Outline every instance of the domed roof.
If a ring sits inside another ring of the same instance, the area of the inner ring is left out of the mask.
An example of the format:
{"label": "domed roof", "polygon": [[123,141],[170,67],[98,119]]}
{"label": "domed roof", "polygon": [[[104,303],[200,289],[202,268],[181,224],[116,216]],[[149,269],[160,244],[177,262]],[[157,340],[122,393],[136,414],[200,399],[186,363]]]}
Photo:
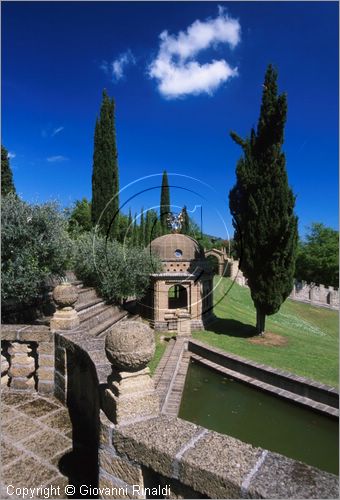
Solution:
{"label": "domed roof", "polygon": [[174,233],[161,236],[157,238],[150,243],[151,251],[157,255],[162,261],[177,260],[187,261],[196,260],[205,260],[204,252],[196,240],[186,235]]}

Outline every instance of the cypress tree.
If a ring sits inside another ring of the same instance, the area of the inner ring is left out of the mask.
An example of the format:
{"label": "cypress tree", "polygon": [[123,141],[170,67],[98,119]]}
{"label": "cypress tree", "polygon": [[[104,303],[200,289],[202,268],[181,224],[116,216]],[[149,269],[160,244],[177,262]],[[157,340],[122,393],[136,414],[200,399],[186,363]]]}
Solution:
{"label": "cypress tree", "polygon": [[150,242],[151,228],[151,214],[149,209],[146,213],[145,220],[144,242],[144,244],[145,248]]}
{"label": "cypress tree", "polygon": [[144,248],[145,236],[145,231],[144,216],[144,212],[142,207],[140,219],[139,238],[139,245],[143,248]]}
{"label": "cypress tree", "polygon": [[165,170],[163,173],[161,190],[160,205],[160,213],[161,225],[163,234],[168,233],[168,229],[167,218],[170,212],[170,192],[169,188],[167,172]]}
{"label": "cypress tree", "polygon": [[132,244],[133,230],[133,226],[132,217],[131,208],[129,208],[128,222],[127,233],[127,241],[130,246]]}
{"label": "cypress tree", "polygon": [[187,212],[186,206],[184,206],[182,210],[183,219],[182,224],[182,228],[181,232],[184,234],[188,235],[190,230],[190,223],[189,216]]}
{"label": "cypress tree", "polygon": [[92,207],[91,214],[93,226],[99,223],[100,229],[104,234],[110,233],[110,237],[116,238],[118,229],[118,213],[119,203],[118,194],[119,190],[118,167],[114,117],[114,111],[115,109],[114,100],[109,97],[104,89],[99,119],[97,118],[95,127],[94,142],[92,185]]}
{"label": "cypress tree", "polygon": [[1,144],[1,194],[2,196],[6,195],[10,193],[16,194],[16,190],[14,184],[12,170],[11,170],[8,156],[8,152],[5,147]]}
{"label": "cypress tree", "polygon": [[134,247],[138,246],[139,234],[139,229],[137,225],[137,214],[135,214],[134,219],[132,235],[132,246],[134,246]]}
{"label": "cypress tree", "polygon": [[235,231],[235,243],[241,269],[248,281],[257,316],[256,327],[259,334],[264,333],[266,316],[276,313],[291,291],[293,283],[298,235],[297,228],[297,218],[294,213],[295,198],[289,186],[285,164],[285,156],[282,149],[287,110],[286,94],[278,95],[276,70],[269,64],[265,77],[260,115],[256,132],[252,128],[250,136],[244,140],[232,132],[230,137],[243,148],[243,155],[239,161],[236,168],[237,182],[229,194],[229,203]]}

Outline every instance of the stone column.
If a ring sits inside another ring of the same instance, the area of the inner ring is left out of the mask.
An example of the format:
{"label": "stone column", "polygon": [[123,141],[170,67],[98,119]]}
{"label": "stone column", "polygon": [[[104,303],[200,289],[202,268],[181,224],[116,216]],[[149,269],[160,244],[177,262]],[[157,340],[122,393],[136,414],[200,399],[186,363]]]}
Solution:
{"label": "stone column", "polygon": [[58,309],[53,316],[50,323],[50,328],[52,332],[60,330],[67,330],[76,328],[79,324],[79,317],[77,312],[74,308],[74,304],[76,303],[78,296],[78,292],[76,288],[66,281],[55,287],[53,291],[53,298],[58,307]]}
{"label": "stone column", "polygon": [[36,370],[34,357],[30,356],[32,349],[29,345],[25,343],[13,342],[8,351],[11,356],[11,365],[8,374],[11,378],[10,386],[14,389],[27,390],[34,390],[35,386],[35,381],[33,376]]}
{"label": "stone column", "polygon": [[149,326],[143,323],[132,321],[126,321],[113,327],[106,337],[105,349],[107,357],[112,366],[112,372],[108,379],[108,387],[105,391],[104,404],[104,410],[109,419],[116,424],[120,424],[142,418],[156,416],[159,412],[159,401],[147,365],[155,353],[155,342],[153,332]]}

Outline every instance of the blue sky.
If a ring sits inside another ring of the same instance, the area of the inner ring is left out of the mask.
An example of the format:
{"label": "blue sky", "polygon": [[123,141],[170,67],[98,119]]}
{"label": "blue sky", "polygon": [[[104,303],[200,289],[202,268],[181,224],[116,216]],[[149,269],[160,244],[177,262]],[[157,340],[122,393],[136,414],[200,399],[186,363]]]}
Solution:
{"label": "blue sky", "polygon": [[[235,181],[235,165],[242,151],[228,136],[231,129],[245,137],[258,120],[264,74],[268,63],[273,63],[279,71],[279,89],[288,94],[288,116],[284,143],[289,181],[297,197],[296,207],[301,235],[312,221],[320,221],[337,229],[338,223],[338,3],[322,2],[13,2],[2,2],[2,142],[10,152],[16,188],[23,198],[30,201],[59,200],[64,207],[85,196],[90,199],[94,124],[100,105],[103,87],[116,99],[116,126],[121,188],[135,182],[121,192],[120,199],[135,211],[158,205],[161,174],[165,168],[170,174],[171,200],[174,206],[203,207],[203,231],[225,237],[232,232],[228,203],[228,193]],[[196,208],[194,216],[198,222],[200,210]]]}

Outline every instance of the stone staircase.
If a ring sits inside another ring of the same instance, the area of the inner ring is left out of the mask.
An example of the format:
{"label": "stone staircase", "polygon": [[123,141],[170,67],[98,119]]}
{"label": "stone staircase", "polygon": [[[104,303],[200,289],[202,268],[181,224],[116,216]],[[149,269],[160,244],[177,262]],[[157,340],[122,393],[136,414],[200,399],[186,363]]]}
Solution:
{"label": "stone staircase", "polygon": [[116,323],[122,320],[131,319],[135,318],[126,310],[120,306],[107,304],[97,293],[93,287],[86,287],[81,281],[77,280],[73,273],[68,273],[68,279],[78,290],[79,295],[76,303],[75,308],[79,315],[80,322],[80,326],[86,330],[88,335],[92,337],[99,337],[104,336],[111,327]]}

